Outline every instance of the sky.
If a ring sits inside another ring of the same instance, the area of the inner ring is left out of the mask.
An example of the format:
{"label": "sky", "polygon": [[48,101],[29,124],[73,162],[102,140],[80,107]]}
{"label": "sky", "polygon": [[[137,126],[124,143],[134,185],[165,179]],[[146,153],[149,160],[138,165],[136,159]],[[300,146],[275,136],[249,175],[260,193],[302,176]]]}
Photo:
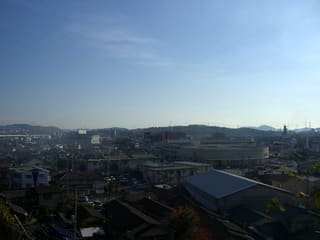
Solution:
{"label": "sky", "polygon": [[1,0],[0,8],[0,125],[16,123],[57,126],[63,128],[101,128],[114,126],[132,128],[196,124],[202,124],[231,127],[254,126],[265,124],[277,127],[287,124],[289,128],[303,128],[306,121],[311,121],[313,127],[320,127],[319,103],[320,99],[320,2],[311,0],[244,0],[240,1],[188,0],[163,0],[159,1],[141,0],[115,0],[101,1],[73,0],[69,1]]}

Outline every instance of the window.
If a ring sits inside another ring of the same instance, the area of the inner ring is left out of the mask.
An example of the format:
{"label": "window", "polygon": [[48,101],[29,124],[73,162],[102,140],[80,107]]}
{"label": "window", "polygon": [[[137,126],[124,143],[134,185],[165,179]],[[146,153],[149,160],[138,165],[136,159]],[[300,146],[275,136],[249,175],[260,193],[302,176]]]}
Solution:
{"label": "window", "polygon": [[31,179],[32,177],[32,175],[26,175],[27,180],[28,179]]}

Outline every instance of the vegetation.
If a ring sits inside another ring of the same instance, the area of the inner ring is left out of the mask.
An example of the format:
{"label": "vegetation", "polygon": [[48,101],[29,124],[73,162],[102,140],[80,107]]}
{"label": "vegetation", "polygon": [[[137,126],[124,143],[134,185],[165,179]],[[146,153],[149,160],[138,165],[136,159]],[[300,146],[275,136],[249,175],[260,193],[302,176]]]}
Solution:
{"label": "vegetation", "polygon": [[[297,197],[303,204],[311,209],[315,210],[319,210],[320,208],[320,188],[318,188],[307,194],[301,191],[297,196]],[[274,197],[268,202],[266,206],[266,210],[269,211],[274,208],[278,209],[283,212],[286,211],[284,207],[276,197]],[[299,181],[303,181],[305,179],[300,175],[299,175],[295,169],[287,167],[283,168],[288,171],[290,175],[291,176],[296,177]],[[312,172],[316,170],[320,169],[320,163],[316,163],[311,166],[302,172],[307,176]]]}
{"label": "vegetation", "polygon": [[285,211],[285,208],[284,207],[276,197],[274,197],[267,203],[266,208],[267,212],[268,212],[272,209],[278,209],[283,212]]}
{"label": "vegetation", "polygon": [[[304,193],[302,193],[300,194],[300,198],[305,200],[306,205],[307,205],[312,208],[314,208],[319,211],[320,207],[320,188],[316,188],[318,189],[315,189],[308,195]],[[304,171],[304,174],[308,175],[309,174],[316,170],[320,169],[320,163],[315,163]]]}
{"label": "vegetation", "polygon": [[53,209],[46,207],[40,207],[38,210],[38,212],[37,217],[40,222],[44,221],[50,217],[54,212]]}
{"label": "vegetation", "polygon": [[60,210],[60,212],[69,213],[73,211],[74,211],[74,202],[68,197],[66,197],[63,202],[59,203],[57,207],[57,211],[59,212]]}
{"label": "vegetation", "polygon": [[175,231],[175,239],[180,240],[205,240],[212,239],[208,231],[200,225],[200,219],[198,215],[195,211],[195,210],[189,207],[185,206],[180,206],[174,209],[173,209],[170,215],[171,223],[172,226]]}
{"label": "vegetation", "polygon": [[23,235],[21,231],[19,231],[18,227],[16,224],[15,218],[13,216],[10,211],[10,210],[4,201],[0,201],[0,236],[3,237],[8,240],[18,240],[23,238]]}
{"label": "vegetation", "polygon": [[110,182],[104,187],[105,192],[107,197],[114,196],[118,195],[120,192],[119,186],[117,184]]}

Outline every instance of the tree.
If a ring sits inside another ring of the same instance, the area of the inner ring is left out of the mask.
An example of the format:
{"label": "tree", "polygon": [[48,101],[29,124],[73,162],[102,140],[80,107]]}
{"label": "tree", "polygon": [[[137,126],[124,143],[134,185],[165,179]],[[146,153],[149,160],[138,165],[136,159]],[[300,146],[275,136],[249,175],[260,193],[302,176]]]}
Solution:
{"label": "tree", "polygon": [[19,230],[17,225],[15,219],[11,213],[10,210],[4,201],[0,201],[0,235],[1,237],[5,237],[5,239],[12,240],[18,239],[22,239],[23,235],[21,231]]}
{"label": "tree", "polygon": [[282,212],[285,212],[285,208],[284,207],[280,202],[277,197],[274,197],[267,203],[266,208],[267,212],[268,212],[273,209],[278,209]]}
{"label": "tree", "polygon": [[[307,204],[308,204],[310,208],[315,207],[318,211],[320,208],[320,188],[317,188],[312,191],[311,191],[309,195],[302,193],[300,194],[300,198],[305,199]],[[320,163],[316,163],[314,164],[308,168],[304,170],[304,174],[308,175],[313,172],[320,169]]]}
{"label": "tree", "polygon": [[173,209],[170,215],[171,224],[173,228],[175,231],[175,239],[180,240],[206,240],[211,239],[208,230],[200,226],[200,219],[198,215],[193,208],[192,208],[185,206],[180,206],[174,209]]}
{"label": "tree", "polygon": [[[314,210],[319,210],[320,208],[320,188],[316,188],[308,194],[307,194],[303,192],[299,192],[297,195],[298,200],[310,208]],[[266,208],[266,210],[269,211],[274,208],[278,209],[283,212],[286,211],[284,207],[276,197],[274,197],[267,203]],[[303,175],[307,176],[314,171],[320,169],[320,163],[315,163],[303,171]],[[287,170],[291,176],[296,177],[299,181],[303,181],[305,179],[299,175],[295,169],[286,166],[285,170]]]}

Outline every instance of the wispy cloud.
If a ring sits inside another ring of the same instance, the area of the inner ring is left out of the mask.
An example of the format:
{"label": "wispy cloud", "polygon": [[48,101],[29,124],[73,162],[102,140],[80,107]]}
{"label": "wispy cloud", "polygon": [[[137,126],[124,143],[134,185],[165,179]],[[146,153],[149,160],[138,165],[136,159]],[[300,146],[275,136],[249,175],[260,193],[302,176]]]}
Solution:
{"label": "wispy cloud", "polygon": [[156,48],[157,40],[137,33],[127,28],[112,21],[103,22],[99,22],[83,23],[74,23],[68,24],[66,29],[69,33],[74,34],[77,38],[85,42],[89,47],[96,48],[105,52],[110,57],[127,60],[139,64],[168,65],[171,63],[160,55]]}

